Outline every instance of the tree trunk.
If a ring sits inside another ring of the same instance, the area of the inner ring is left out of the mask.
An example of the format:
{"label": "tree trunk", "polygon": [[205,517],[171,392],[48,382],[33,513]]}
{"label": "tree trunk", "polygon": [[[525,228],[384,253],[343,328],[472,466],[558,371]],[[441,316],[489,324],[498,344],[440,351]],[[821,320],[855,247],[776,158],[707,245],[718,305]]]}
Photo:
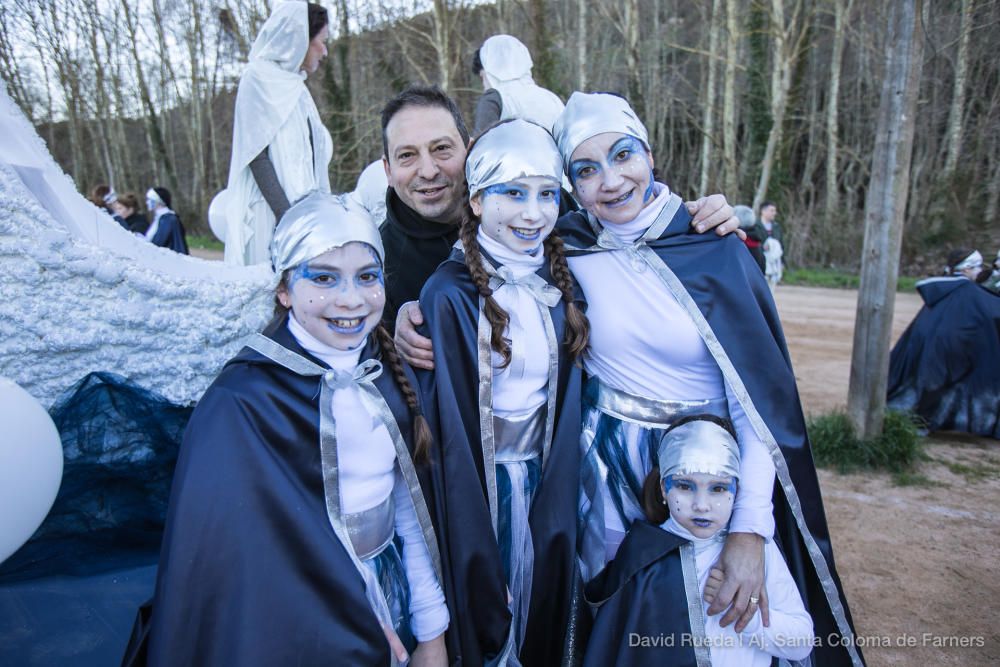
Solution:
{"label": "tree trunk", "polygon": [[960,33],[957,58],[955,68],[952,99],[949,112],[946,136],[946,156],[943,174],[943,179],[949,179],[955,172],[962,145],[963,114],[965,105],[965,91],[967,75],[969,45],[972,23],[973,0],[962,0],[961,5]]}
{"label": "tree trunk", "polygon": [[439,84],[443,90],[450,92],[451,84],[451,53],[448,0],[434,0],[433,7],[434,29],[434,43],[437,57]]}
{"label": "tree trunk", "polygon": [[721,0],[713,0],[709,21],[709,40],[708,73],[703,102],[701,149],[701,170],[698,194],[703,195],[708,192],[710,175],[711,151],[714,135],[714,128],[715,108],[714,104],[718,64],[716,57],[718,50],[720,16],[722,7]]}
{"label": "tree trunk", "polygon": [[723,182],[724,192],[735,202],[739,197],[736,145],[736,101],[735,82],[739,43],[738,22],[738,0],[726,0],[726,17],[727,37],[726,64],[724,72],[723,103],[723,144],[724,158],[723,163],[724,171]]}
{"label": "tree trunk", "polygon": [[830,67],[830,74],[827,87],[827,105],[825,123],[827,149],[825,167],[825,200],[824,211],[827,224],[831,224],[834,219],[838,203],[838,165],[839,143],[838,131],[839,93],[844,46],[846,37],[845,23],[854,0],[834,0],[834,29]]}
{"label": "tree trunk", "polygon": [[871,175],[865,206],[865,232],[848,398],[848,413],[861,439],[869,439],[881,434],[884,419],[892,319],[898,275],[901,240],[909,186],[909,175],[913,144],[916,105],[921,73],[923,38],[920,16],[922,0],[896,0],[889,8],[889,37],[886,49],[886,71],[882,87]]}
{"label": "tree trunk", "polygon": [[772,28],[771,34],[773,38],[771,79],[770,86],[770,109],[771,123],[760,168],[760,174],[753,200],[752,207],[756,212],[766,196],[776,151],[782,137],[793,65],[797,56],[795,46],[791,44],[785,23],[784,8],[784,0],[772,0],[770,21]]}

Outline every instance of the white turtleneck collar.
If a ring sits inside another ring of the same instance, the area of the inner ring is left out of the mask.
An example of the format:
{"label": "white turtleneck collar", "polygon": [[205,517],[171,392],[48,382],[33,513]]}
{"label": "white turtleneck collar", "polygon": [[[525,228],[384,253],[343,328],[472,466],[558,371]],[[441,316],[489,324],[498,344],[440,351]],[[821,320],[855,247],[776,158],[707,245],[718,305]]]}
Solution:
{"label": "white turtleneck collar", "polygon": [[620,224],[608,222],[598,219],[602,226],[626,243],[634,242],[651,226],[670,199],[671,193],[668,186],[659,182],[655,182],[653,187],[654,197],[653,201],[643,208],[634,220]]}
{"label": "white turtleneck collar", "polygon": [[518,277],[537,271],[544,264],[545,258],[541,243],[534,253],[524,253],[515,251],[486,235],[480,227],[477,233],[477,239],[481,248],[497,261],[511,270]]}
{"label": "white turtleneck collar", "polygon": [[288,327],[291,334],[303,349],[313,356],[322,360],[335,370],[344,371],[352,370],[358,365],[361,353],[365,346],[366,339],[356,348],[352,350],[339,350],[320,341],[311,334],[298,322],[293,313],[289,312]]}
{"label": "white turtleneck collar", "polygon": [[687,529],[680,524],[672,517],[668,517],[667,521],[661,524],[661,528],[690,541],[694,547],[696,553],[725,540],[728,531],[724,528],[719,530],[713,535],[707,538],[700,538],[695,536]]}

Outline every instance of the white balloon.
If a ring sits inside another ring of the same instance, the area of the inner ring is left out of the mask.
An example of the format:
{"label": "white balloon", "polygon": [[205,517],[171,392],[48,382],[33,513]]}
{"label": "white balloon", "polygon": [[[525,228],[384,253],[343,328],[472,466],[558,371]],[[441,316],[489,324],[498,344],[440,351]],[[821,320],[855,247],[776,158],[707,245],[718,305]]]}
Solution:
{"label": "white balloon", "polygon": [[4,424],[0,437],[0,564],[24,544],[38,528],[50,510],[58,492],[63,472],[63,453],[59,434],[52,420],[39,401],[15,383],[5,378],[0,378],[0,424]]}
{"label": "white balloon", "polygon": [[214,235],[221,241],[225,243],[227,225],[226,216],[226,209],[229,201],[228,190],[224,189],[217,194],[213,199],[210,204],[208,212],[208,219],[210,228]]}

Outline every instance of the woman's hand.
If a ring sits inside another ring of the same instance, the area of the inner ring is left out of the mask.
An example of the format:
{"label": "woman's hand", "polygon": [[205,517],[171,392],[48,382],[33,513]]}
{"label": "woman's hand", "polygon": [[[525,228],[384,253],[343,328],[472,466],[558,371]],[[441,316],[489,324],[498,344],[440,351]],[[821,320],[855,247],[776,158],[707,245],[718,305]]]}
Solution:
{"label": "woman's hand", "polygon": [[431,640],[419,643],[414,651],[410,665],[412,667],[446,667],[448,663],[448,658],[446,646],[444,638],[444,632],[441,635]]}
{"label": "woman's hand", "polygon": [[693,217],[691,224],[699,234],[715,227],[717,235],[723,236],[735,231],[740,240],[745,240],[746,234],[739,227],[739,220],[735,217],[733,209],[728,203],[725,196],[721,194],[714,194],[694,201],[685,203],[689,212]]}
{"label": "woman's hand", "polygon": [[432,341],[416,332],[416,326],[423,324],[423,317],[417,301],[413,301],[402,304],[397,313],[394,342],[403,359],[413,367],[428,370],[434,370]]}
{"label": "woman's hand", "polygon": [[[728,608],[719,625],[724,628],[736,620],[735,631],[742,632],[759,608],[763,624],[769,627],[769,618],[766,593],[764,589],[764,541],[761,536],[750,533],[730,533],[718,561],[710,574],[704,593],[705,601],[710,603],[707,614],[715,615]],[[751,598],[756,598],[756,603],[752,602]]]}
{"label": "woman's hand", "polygon": [[406,661],[409,656],[404,646],[397,633],[389,626],[382,624],[383,631],[388,641],[391,650],[397,661],[401,663]]}

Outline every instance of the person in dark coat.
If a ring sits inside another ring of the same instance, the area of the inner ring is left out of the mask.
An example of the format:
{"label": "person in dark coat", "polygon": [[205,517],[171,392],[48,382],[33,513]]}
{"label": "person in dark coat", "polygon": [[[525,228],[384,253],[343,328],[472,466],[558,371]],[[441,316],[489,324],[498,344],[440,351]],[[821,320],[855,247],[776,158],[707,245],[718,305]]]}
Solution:
{"label": "person in dark coat", "polygon": [[116,216],[124,228],[135,234],[144,235],[149,225],[149,221],[140,213],[140,204],[138,195],[132,192],[126,192],[116,198],[116,201],[112,203],[112,208]]}
{"label": "person in dark coat", "polygon": [[145,233],[145,238],[155,245],[168,248],[182,254],[189,254],[184,227],[176,213],[170,208],[172,195],[165,187],[153,187],[146,192],[146,205],[153,218]]}
{"label": "person in dark coat", "polygon": [[984,268],[981,253],[963,248],[950,254],[947,276],[926,279],[917,283],[917,290],[925,303],[891,351],[887,396],[888,408],[915,413],[924,421],[929,431],[960,431],[1000,439],[1000,337],[1000,296],[976,283],[988,277],[991,269]]}

